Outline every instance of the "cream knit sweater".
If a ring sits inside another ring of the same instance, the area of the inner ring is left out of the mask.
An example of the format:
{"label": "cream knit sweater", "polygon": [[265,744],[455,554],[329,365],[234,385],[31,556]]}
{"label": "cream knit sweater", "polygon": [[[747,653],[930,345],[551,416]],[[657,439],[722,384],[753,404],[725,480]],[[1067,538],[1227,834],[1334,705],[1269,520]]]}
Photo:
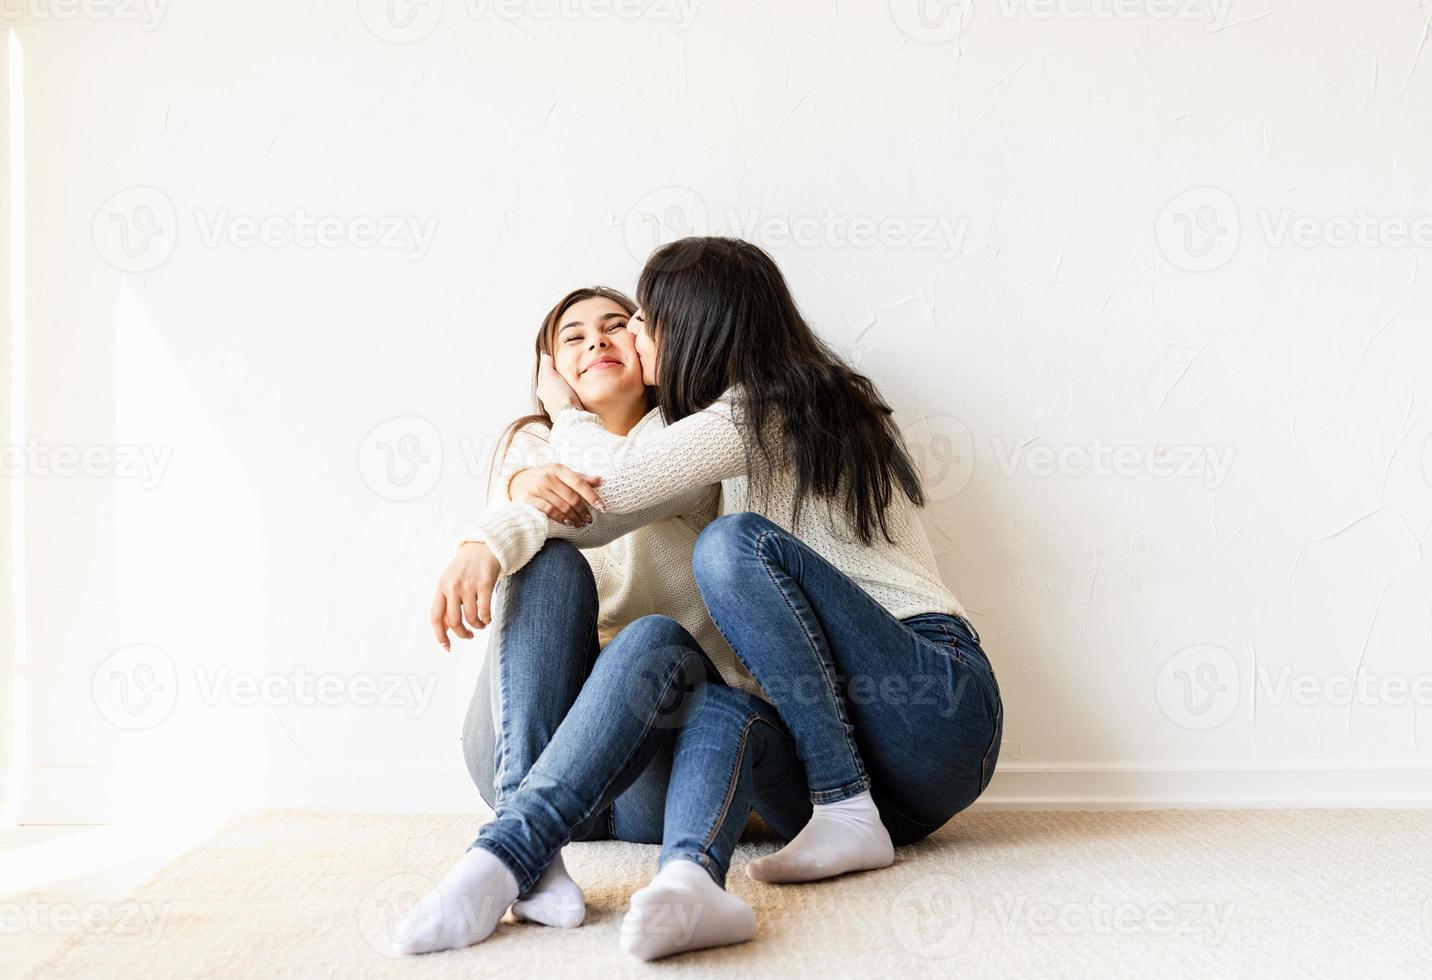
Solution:
{"label": "cream knit sweater", "polygon": [[464,533],[463,540],[487,542],[506,574],[521,567],[552,537],[565,537],[584,547],[613,540],[681,507],[692,508],[691,494],[718,482],[721,486],[720,513],[755,511],[788,530],[860,586],[897,619],[930,612],[966,615],[964,608],[940,581],[933,553],[914,504],[898,490],[885,515],[893,542],[878,534],[870,545],[861,544],[843,509],[819,500],[807,500],[798,521],[794,519],[795,480],[789,466],[756,473],[756,483],[764,492],[752,493],[747,453],[734,417],[730,390],[708,408],[667,426],[650,416],[625,439],[608,432],[594,414],[571,408],[559,412],[549,436],[548,450],[556,460],[586,474],[604,477],[598,490],[607,508],[584,528],[571,528],[550,520],[525,503],[498,507]]}
{"label": "cream knit sweater", "polygon": [[[769,700],[735,655],[709,617],[693,577],[692,554],[699,532],[715,518],[720,488],[712,484],[680,493],[661,509],[667,516],[659,516],[616,537],[604,534],[600,542],[565,525],[552,522],[578,545],[593,571],[599,605],[598,636],[603,648],[624,627],[644,615],[668,615],[689,631],[729,684]],[[493,480],[488,515],[500,527],[506,520],[503,514],[520,513],[545,525],[548,519],[529,504],[511,504],[506,495],[509,480],[517,470],[555,461],[546,430],[533,424],[518,431]],[[509,549],[505,554],[494,547],[506,576],[522,567],[542,547],[540,542],[517,562]],[[633,427],[627,438],[634,438],[647,427],[662,425],[658,410],[651,411]],[[461,536],[462,541],[487,540],[480,531],[471,528]]]}

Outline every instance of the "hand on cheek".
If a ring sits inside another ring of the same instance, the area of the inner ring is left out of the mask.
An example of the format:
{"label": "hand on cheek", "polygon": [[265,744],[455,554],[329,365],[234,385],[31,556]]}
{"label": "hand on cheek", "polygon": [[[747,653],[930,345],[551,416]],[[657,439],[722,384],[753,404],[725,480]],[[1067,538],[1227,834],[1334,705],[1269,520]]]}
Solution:
{"label": "hand on cheek", "polygon": [[541,355],[536,394],[549,416],[554,418],[565,407],[582,407],[582,403],[573,389],[557,371],[550,355]]}

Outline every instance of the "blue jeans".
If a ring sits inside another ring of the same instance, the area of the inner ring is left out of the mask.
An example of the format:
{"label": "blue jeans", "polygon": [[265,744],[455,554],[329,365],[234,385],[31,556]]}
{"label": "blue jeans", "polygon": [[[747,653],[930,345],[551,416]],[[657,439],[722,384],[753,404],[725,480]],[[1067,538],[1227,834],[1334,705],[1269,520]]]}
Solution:
{"label": "blue jeans", "polygon": [[[494,617],[499,627],[489,646],[466,716],[463,733],[464,760],[483,800],[493,809],[520,784],[574,704],[600,653],[597,628],[598,598],[591,568],[574,545],[553,541],[516,574],[501,581],[494,597]],[[664,806],[673,748],[669,744],[656,753],[648,766],[620,798],[573,833],[573,840],[617,839],[640,843],[661,843]]]}
{"label": "blue jeans", "polygon": [[787,531],[756,513],[737,513],[716,519],[699,536],[693,559],[693,570],[711,616],[743,663],[772,698],[795,740],[814,803],[836,802],[869,790],[896,844],[921,840],[982,794],[995,770],[1002,732],[1002,702],[993,670],[969,621],[956,615],[930,613],[898,620],[853,581]]}
{"label": "blue jeans", "polygon": [[599,654],[596,648],[596,595],[589,566],[572,545],[554,539],[525,567],[502,583],[497,607],[500,625],[487,696],[479,683],[463,737],[469,768],[480,788],[490,782],[495,817],[473,842],[503,859],[525,893],[568,840],[609,838],[663,843],[659,864],[678,858],[699,862],[722,885],[747,816],[753,807],[782,837],[792,837],[810,817],[809,795],[792,739],[772,705],[727,685],[687,631],[668,616],[646,616],[628,625]]}

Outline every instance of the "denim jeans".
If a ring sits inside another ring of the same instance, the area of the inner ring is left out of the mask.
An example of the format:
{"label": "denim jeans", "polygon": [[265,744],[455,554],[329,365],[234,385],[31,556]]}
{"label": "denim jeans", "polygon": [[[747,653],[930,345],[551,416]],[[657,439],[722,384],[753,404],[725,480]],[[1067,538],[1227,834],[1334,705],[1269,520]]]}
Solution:
{"label": "denim jeans", "polygon": [[498,611],[500,630],[487,692],[479,682],[463,737],[469,768],[480,789],[490,783],[495,817],[473,842],[503,859],[526,892],[567,840],[608,838],[663,843],[659,864],[678,858],[699,862],[722,885],[747,816],[753,807],[782,837],[791,838],[810,817],[809,795],[792,739],[772,705],[725,684],[691,635],[669,616],[646,616],[628,625],[598,654],[595,647],[596,598],[589,565],[569,543],[550,540],[529,564],[501,584]]}
{"label": "denim jeans", "polygon": [[[468,770],[483,800],[495,811],[501,800],[515,790],[547,745],[576,700],[598,657],[598,595],[590,566],[572,544],[554,541],[518,572],[501,580],[494,596],[494,621],[498,624],[467,711],[463,733],[463,751]],[[672,751],[666,744],[620,798],[573,833],[575,840],[617,839],[640,843],[660,843]]]}
{"label": "denim jeans", "polygon": [[853,581],[787,531],[756,513],[739,513],[717,518],[700,535],[693,556],[693,570],[711,616],[742,662],[772,698],[796,742],[814,803],[836,802],[869,790],[897,845],[924,838],[974,801],[988,785],[997,761],[1002,731],[1002,702],[993,669],[972,626],[961,616],[929,613],[898,620]]}

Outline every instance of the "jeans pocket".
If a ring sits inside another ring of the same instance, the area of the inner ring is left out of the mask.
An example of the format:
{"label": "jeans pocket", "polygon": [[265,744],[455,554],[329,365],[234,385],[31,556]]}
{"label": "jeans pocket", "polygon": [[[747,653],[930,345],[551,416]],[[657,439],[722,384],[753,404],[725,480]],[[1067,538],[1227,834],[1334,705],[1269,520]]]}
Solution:
{"label": "jeans pocket", "polygon": [[980,792],[984,792],[992,779],[997,761],[1002,740],[1002,699],[996,694],[996,709],[994,729],[991,739],[982,761],[981,785]]}

